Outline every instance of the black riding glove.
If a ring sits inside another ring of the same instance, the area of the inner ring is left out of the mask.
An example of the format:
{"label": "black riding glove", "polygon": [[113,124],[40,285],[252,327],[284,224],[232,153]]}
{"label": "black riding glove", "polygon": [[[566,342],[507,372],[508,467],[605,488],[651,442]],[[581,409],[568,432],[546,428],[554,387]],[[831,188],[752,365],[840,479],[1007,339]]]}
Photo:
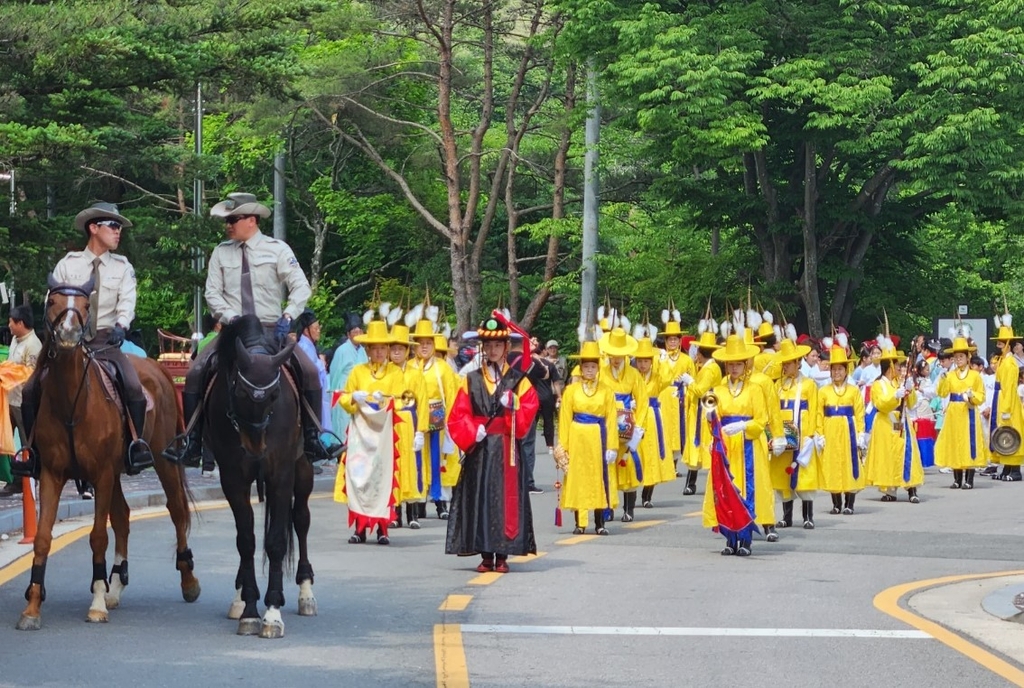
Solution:
{"label": "black riding glove", "polygon": [[126,336],[126,329],[117,323],[113,328],[108,338],[108,344],[115,347],[119,347],[124,343]]}

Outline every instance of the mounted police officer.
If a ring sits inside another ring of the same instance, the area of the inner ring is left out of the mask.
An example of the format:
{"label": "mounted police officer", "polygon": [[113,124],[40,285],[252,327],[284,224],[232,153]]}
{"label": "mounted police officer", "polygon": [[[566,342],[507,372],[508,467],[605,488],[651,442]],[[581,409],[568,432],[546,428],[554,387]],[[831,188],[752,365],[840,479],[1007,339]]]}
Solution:
{"label": "mounted police officer", "polygon": [[[90,317],[87,325],[86,346],[95,358],[113,364],[121,383],[125,405],[137,438],[129,444],[125,464],[127,474],[133,475],[153,465],[153,456],[147,443],[142,439],[146,410],[146,401],[137,372],[120,348],[135,316],[136,292],[136,278],[134,268],[124,255],[111,253],[118,247],[123,229],[132,227],[132,223],[119,212],[115,204],[97,203],[76,215],[75,225],[88,239],[84,250],[69,253],[57,263],[51,276],[56,284],[83,286],[92,283],[90,298]],[[38,409],[38,381],[35,375],[25,384],[22,409],[26,432],[30,432]]]}
{"label": "mounted police officer", "polygon": [[[269,340],[280,341],[291,331],[292,320],[301,314],[311,294],[310,286],[290,247],[285,242],[264,235],[259,229],[258,219],[270,217],[271,211],[250,193],[232,193],[211,209],[211,216],[223,219],[228,240],[218,245],[209,259],[205,293],[207,304],[215,319],[226,324],[243,314],[256,314]],[[216,350],[216,346],[207,346],[197,356],[187,375],[182,399],[186,423],[192,422],[192,426],[180,450],[175,442],[163,452],[165,457],[194,467],[202,459],[202,399],[209,360]],[[322,403],[321,386],[317,369],[304,355],[292,356],[292,367],[300,372],[298,381],[312,412],[302,414],[306,455],[313,461],[332,458],[340,453],[340,444],[324,447],[319,438]],[[282,309],[282,299],[286,299],[286,304]]]}

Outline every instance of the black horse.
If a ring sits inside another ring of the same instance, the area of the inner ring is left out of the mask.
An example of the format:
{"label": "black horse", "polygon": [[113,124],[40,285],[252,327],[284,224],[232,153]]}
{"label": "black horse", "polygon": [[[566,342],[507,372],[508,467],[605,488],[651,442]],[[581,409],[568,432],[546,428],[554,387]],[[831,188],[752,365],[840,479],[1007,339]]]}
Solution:
{"label": "black horse", "polygon": [[[239,620],[238,634],[275,638],[284,637],[284,625],[279,608],[284,606],[283,578],[285,558],[292,562],[294,538],[297,534],[300,552],[295,581],[299,585],[298,614],[312,616],[318,612],[312,590],[314,574],[308,559],[307,536],[310,524],[308,501],[313,485],[313,468],[304,455],[300,416],[301,395],[285,362],[293,355],[294,339],[278,351],[265,340],[263,329],[255,316],[247,315],[224,327],[217,338],[217,374],[205,402],[204,445],[212,451],[220,470],[221,485],[234,515],[240,561],[235,583],[236,595],[227,616]],[[268,609],[261,620],[256,606],[259,596],[254,557],[256,548],[251,492],[254,481],[261,499],[265,496],[264,551],[270,565],[267,590],[263,601]]]}

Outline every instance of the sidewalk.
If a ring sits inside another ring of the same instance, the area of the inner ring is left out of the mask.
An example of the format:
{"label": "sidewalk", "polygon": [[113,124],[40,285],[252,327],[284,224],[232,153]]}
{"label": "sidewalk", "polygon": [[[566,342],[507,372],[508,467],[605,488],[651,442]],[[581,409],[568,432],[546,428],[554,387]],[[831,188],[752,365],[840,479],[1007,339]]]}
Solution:
{"label": "sidewalk", "polygon": [[[147,470],[136,476],[121,476],[121,483],[129,507],[134,510],[150,507],[164,507],[166,499],[155,470]],[[186,478],[195,501],[200,502],[224,499],[218,477],[203,477],[199,468],[186,468]],[[83,500],[79,497],[74,481],[69,481],[62,492],[58,514],[58,521],[94,514],[94,504],[93,500]],[[23,527],[22,495],[0,495],[0,533],[20,533]],[[324,466],[323,473],[315,477],[314,492],[333,490],[337,465]]]}

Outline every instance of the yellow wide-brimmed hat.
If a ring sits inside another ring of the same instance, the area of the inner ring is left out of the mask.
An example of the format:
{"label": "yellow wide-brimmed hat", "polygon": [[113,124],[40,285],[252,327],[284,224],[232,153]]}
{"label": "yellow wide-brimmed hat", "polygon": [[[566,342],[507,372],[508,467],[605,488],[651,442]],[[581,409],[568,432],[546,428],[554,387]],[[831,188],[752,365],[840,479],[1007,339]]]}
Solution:
{"label": "yellow wide-brimmed hat", "polygon": [[645,337],[639,340],[637,349],[633,355],[634,358],[641,359],[653,359],[656,353],[653,344],[650,339]]}
{"label": "yellow wide-brimmed hat", "polygon": [[745,361],[749,360],[759,353],[759,348],[753,345],[747,344],[741,340],[739,336],[734,334],[727,338],[725,346],[714,351],[713,356],[715,360],[723,363]]}
{"label": "yellow wide-brimmed hat", "polygon": [[1012,327],[1003,325],[999,327],[997,336],[992,338],[993,340],[1002,341],[1008,341],[1022,338],[1018,336],[1015,336]]}
{"label": "yellow wide-brimmed hat", "polygon": [[410,345],[411,343],[409,327],[403,324],[397,323],[392,327],[390,341],[391,344],[401,344]]}
{"label": "yellow wide-brimmed hat", "polygon": [[582,343],[581,349],[579,354],[570,355],[568,358],[573,359],[577,359],[582,362],[587,361],[601,361],[602,355],[599,345],[597,341],[586,341]]}
{"label": "yellow wide-brimmed hat", "polygon": [[950,354],[957,353],[972,353],[976,351],[978,347],[971,346],[967,339],[963,337],[958,337],[954,339],[952,347],[944,350],[945,352]]}
{"label": "yellow wide-brimmed hat", "polygon": [[706,331],[701,334],[699,339],[696,340],[696,344],[699,349],[717,349],[721,346],[717,343],[714,332]]}
{"label": "yellow wide-brimmed hat", "polygon": [[833,345],[829,352],[829,365],[844,365],[852,362],[850,358],[847,355],[846,349],[837,345]]}
{"label": "yellow wide-brimmed hat", "polygon": [[759,347],[759,351],[766,346],[766,342],[756,340],[752,328],[744,328],[743,333],[743,340],[745,344]]}
{"label": "yellow wide-brimmed hat", "polygon": [[776,334],[772,323],[765,321],[759,325],[756,337],[758,339],[765,339]]}
{"label": "yellow wide-brimmed hat", "polygon": [[803,359],[811,350],[811,346],[795,344],[791,339],[786,338],[781,341],[779,351],[775,354],[776,360],[782,363]]}
{"label": "yellow wide-brimmed hat", "polygon": [[427,338],[433,338],[435,334],[434,329],[434,324],[429,320],[425,319],[421,319],[416,322],[415,327],[411,335],[412,339]]}
{"label": "yellow wide-brimmed hat", "polygon": [[638,348],[638,343],[636,339],[630,335],[622,327],[616,327],[602,336],[599,343],[601,352],[610,356],[628,356],[633,354]]}
{"label": "yellow wide-brimmed hat", "polygon": [[373,320],[367,324],[367,328],[365,333],[355,337],[355,341],[360,344],[366,345],[373,344],[391,344],[391,339],[388,332],[386,322],[379,320]]}
{"label": "yellow wide-brimmed hat", "polygon": [[671,320],[665,325],[665,331],[658,333],[662,336],[682,336],[684,333],[679,322]]}
{"label": "yellow wide-brimmed hat", "polygon": [[898,361],[906,359],[905,355],[894,347],[883,347],[881,350],[880,361]]}
{"label": "yellow wide-brimmed hat", "polygon": [[438,352],[447,353],[449,349],[448,348],[448,342],[446,337],[442,334],[434,334],[434,341],[435,351]]}

